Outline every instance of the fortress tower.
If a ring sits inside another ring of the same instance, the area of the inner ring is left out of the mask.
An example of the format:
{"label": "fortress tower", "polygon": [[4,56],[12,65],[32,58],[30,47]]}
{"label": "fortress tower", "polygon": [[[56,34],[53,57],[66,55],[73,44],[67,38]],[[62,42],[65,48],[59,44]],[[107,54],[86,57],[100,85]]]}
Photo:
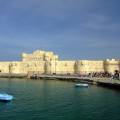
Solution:
{"label": "fortress tower", "polygon": [[56,55],[52,52],[48,51],[37,50],[38,51],[34,51],[32,54],[22,53],[22,61],[49,61],[58,60],[58,55]]}
{"label": "fortress tower", "polygon": [[106,71],[113,74],[115,70],[116,70],[120,71],[120,61],[118,60],[113,59],[111,60],[108,59],[104,61],[104,67],[105,71]]}

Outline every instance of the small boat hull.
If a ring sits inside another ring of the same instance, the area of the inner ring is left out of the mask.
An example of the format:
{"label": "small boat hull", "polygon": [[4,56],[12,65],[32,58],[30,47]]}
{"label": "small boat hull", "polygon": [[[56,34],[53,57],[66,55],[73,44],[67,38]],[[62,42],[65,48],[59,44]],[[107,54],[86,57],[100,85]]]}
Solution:
{"label": "small boat hull", "polygon": [[12,100],[13,98],[13,96],[12,95],[4,94],[0,94],[0,101],[7,102]]}
{"label": "small boat hull", "polygon": [[75,84],[75,87],[88,87],[88,84],[84,84],[80,83],[81,84]]}
{"label": "small boat hull", "polygon": [[0,102],[5,102],[6,103],[12,101],[10,100],[4,100],[0,99]]}

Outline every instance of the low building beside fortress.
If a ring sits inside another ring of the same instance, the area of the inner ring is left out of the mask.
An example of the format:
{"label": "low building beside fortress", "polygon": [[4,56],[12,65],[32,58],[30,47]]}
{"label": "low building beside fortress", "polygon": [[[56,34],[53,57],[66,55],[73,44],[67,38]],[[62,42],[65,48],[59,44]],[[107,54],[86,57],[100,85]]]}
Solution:
{"label": "low building beside fortress", "polygon": [[37,50],[31,54],[23,53],[22,56],[22,61],[14,61],[4,62],[0,62],[0,73],[7,73],[26,74],[31,73],[48,74],[86,74],[96,72],[108,72],[113,74],[115,70],[116,70],[120,71],[120,60],[114,60],[116,59],[108,60],[110,59],[104,60],[75,60],[71,61],[65,60],[64,61],[60,60],[59,59],[58,55],[54,54],[53,52]]}

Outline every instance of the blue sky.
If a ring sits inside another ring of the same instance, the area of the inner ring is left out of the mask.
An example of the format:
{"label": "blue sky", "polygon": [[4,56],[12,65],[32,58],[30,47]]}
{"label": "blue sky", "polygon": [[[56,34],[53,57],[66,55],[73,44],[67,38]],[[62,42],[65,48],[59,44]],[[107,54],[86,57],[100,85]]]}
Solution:
{"label": "blue sky", "polygon": [[119,55],[120,47],[120,0],[0,0],[0,60],[20,60],[20,54],[23,52],[31,53],[33,51],[38,49],[47,50],[53,51],[60,56],[61,59],[97,59],[116,58],[120,58],[120,53]]}

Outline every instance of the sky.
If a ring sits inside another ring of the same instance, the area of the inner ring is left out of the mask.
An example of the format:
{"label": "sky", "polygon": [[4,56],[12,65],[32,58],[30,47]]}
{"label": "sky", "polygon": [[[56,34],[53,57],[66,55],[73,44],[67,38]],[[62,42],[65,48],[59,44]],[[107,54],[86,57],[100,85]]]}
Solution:
{"label": "sky", "polygon": [[56,54],[58,54],[60,59],[72,60],[85,59],[107,59],[105,58],[113,59],[111,58],[119,59],[120,57],[120,9],[119,4],[120,6],[120,0],[0,0],[0,61],[7,61],[20,60],[20,56],[22,52],[31,53],[36,50],[41,50],[52,51]]}

